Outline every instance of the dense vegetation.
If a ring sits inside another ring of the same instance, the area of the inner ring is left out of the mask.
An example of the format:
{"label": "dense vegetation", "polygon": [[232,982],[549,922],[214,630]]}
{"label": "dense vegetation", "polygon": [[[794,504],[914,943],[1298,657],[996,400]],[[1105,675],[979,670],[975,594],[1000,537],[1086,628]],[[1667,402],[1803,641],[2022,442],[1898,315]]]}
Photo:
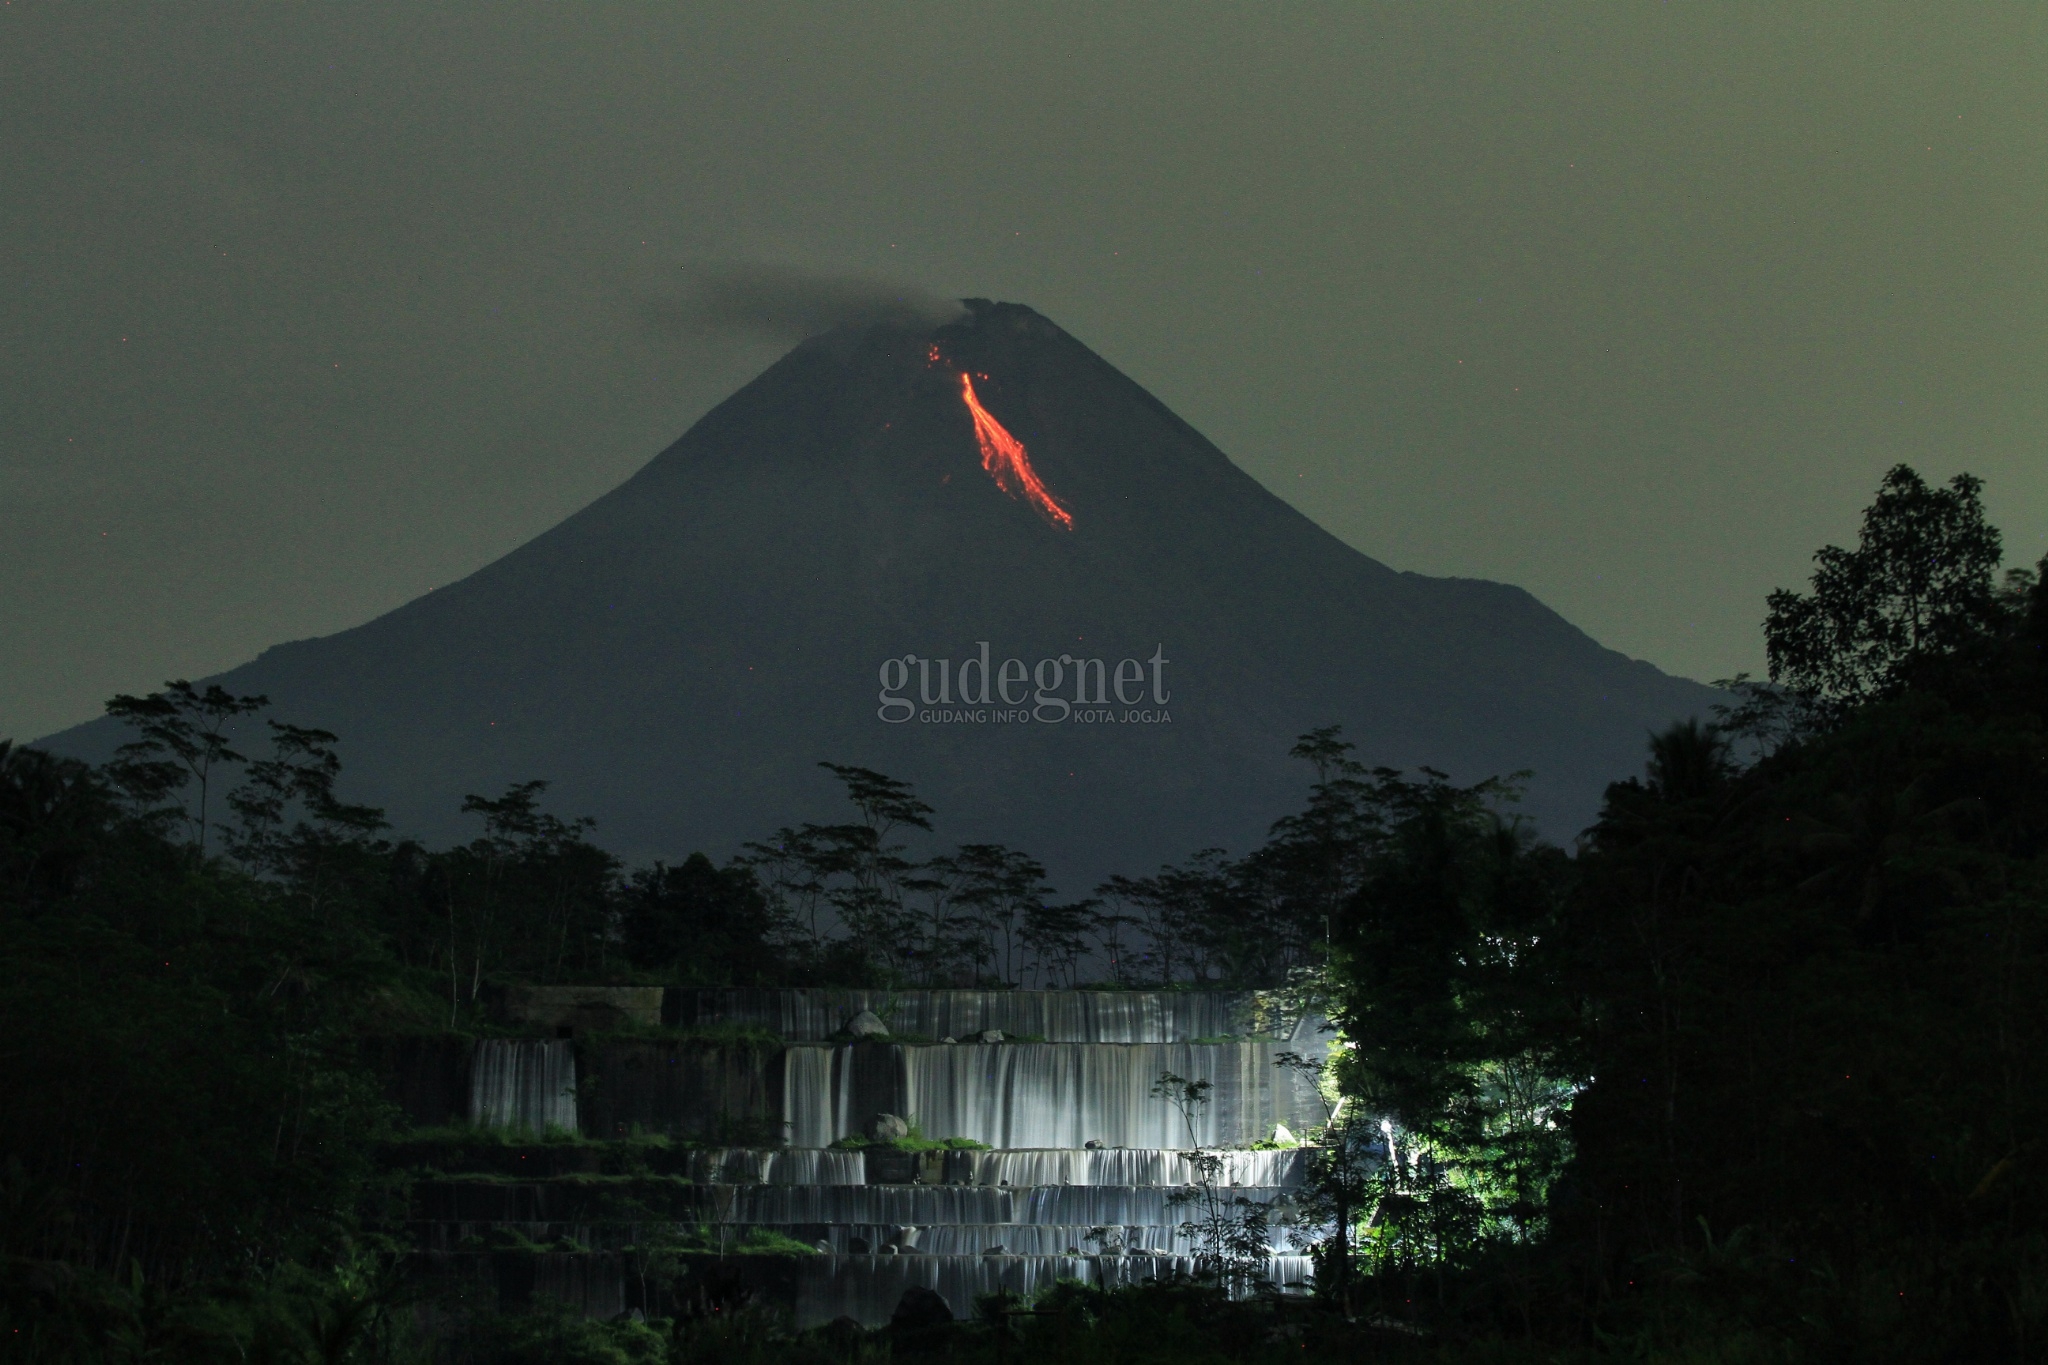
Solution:
{"label": "dense vegetation", "polygon": [[440,851],[392,836],[379,813],[341,799],[336,737],[265,717],[263,701],[185,685],[109,703],[136,740],[102,768],[0,744],[0,1351],[20,1359],[399,1359],[425,1352],[392,1226],[404,1179],[383,1153],[400,1132],[363,1042],[397,1034],[486,1029],[491,989],[518,980],[757,984],[1223,985],[1270,988],[1331,1012],[1344,1029],[1313,1197],[1343,1230],[1319,1249],[1318,1308],[1227,1302],[1202,1284],[1108,1294],[1069,1288],[1028,1318],[1000,1311],[949,1332],[793,1339],[758,1312],[607,1326],[541,1314],[487,1325],[468,1344],[506,1359],[843,1360],[933,1350],[986,1359],[1305,1359],[2033,1360],[2048,1357],[2048,1224],[2043,1175],[2048,942],[2048,586],[2027,570],[1998,579],[1999,543],[1967,478],[1936,489],[1902,467],[1886,477],[1856,548],[1823,550],[1810,592],[1774,594],[1765,625],[1772,681],[1735,680],[1726,714],[1652,737],[1645,774],[1613,785],[1596,824],[1569,851],[1540,843],[1513,817],[1512,786],[1365,767],[1335,729],[1303,737],[1310,800],[1244,858],[1216,852],[1063,900],[1027,855],[994,845],[912,851],[934,814],[901,782],[841,767],[854,818],[781,830],[723,868],[702,857],[627,872],[532,782],[468,802],[479,837]]}
{"label": "dense vegetation", "polygon": [[1645,777],[1617,783],[1572,857],[1530,845],[1472,793],[1437,787],[1409,795],[1342,918],[1333,966],[1339,1010],[1355,1046],[1342,1065],[1361,1115],[1391,1119],[1415,1153],[1377,1192],[1381,1221],[1361,1258],[1383,1312],[1414,1299],[1436,1327],[1738,1359],[2036,1359],[2048,1350],[2048,1263],[2040,1137],[2048,1112],[2042,980],[2048,946],[2048,591],[2033,571],[1994,580],[1999,546],[1967,477],[1937,490],[1903,467],[1887,476],[1855,550],[1823,550],[1811,594],[1774,594],[1766,627],[1774,685],[1740,681],[1721,725],[1682,724],[1653,739]]}

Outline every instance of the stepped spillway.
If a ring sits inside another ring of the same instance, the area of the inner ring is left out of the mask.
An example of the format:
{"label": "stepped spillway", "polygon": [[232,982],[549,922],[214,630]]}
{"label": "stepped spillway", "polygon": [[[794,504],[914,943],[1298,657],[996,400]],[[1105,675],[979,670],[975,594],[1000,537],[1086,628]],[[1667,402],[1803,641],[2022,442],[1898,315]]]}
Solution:
{"label": "stepped spillway", "polygon": [[[1319,1057],[1327,1041],[1316,1020],[1276,1020],[1243,995],[1198,992],[802,991],[671,991],[663,1009],[675,1039],[494,1039],[476,1043],[468,1062],[468,1118],[474,1125],[534,1133],[556,1128],[605,1139],[652,1133],[697,1140],[739,1127],[784,1140],[668,1151],[660,1174],[602,1177],[544,1166],[567,1157],[520,1153],[498,1174],[421,1181],[414,1202],[415,1229],[438,1274],[506,1283],[484,1249],[509,1244],[548,1249],[511,1291],[567,1296],[593,1314],[658,1309],[633,1271],[631,1250],[682,1229],[725,1250],[766,1232],[812,1251],[780,1258],[731,1254],[716,1273],[749,1275],[807,1326],[844,1316],[879,1325],[910,1286],[935,1289],[964,1317],[982,1292],[1032,1293],[1062,1277],[1112,1285],[1197,1267],[1186,1192],[1200,1176],[1189,1147],[1216,1150],[1215,1188],[1268,1208],[1268,1278],[1281,1285],[1305,1283],[1310,1270],[1295,1204],[1308,1153],[1300,1149],[1249,1150],[1281,1125],[1300,1132],[1325,1116],[1312,1082],[1275,1061],[1286,1050]],[[970,1139],[982,1149],[852,1150],[832,1144],[864,1135],[880,1114],[905,1117],[931,1139]],[[1212,1086],[1190,1122],[1151,1090],[1163,1071]],[[885,1018],[890,1036],[846,1042],[846,1024],[864,1010]],[[693,1041],[683,1030],[751,1029],[753,1040]],[[448,1073],[447,1061],[428,1058],[408,1075]]]}
{"label": "stepped spillway", "polygon": [[1242,992],[1187,992],[970,990],[860,990],[676,989],[665,996],[664,1018],[680,1026],[733,1025],[768,1030],[791,1042],[828,1040],[854,1016],[864,1010],[887,1018],[894,1035],[966,1038],[990,1030],[1053,1042],[1146,1043],[1189,1041],[1246,1033],[1264,1026],[1258,998]]}
{"label": "stepped spillway", "polygon": [[470,1120],[480,1127],[504,1128],[540,1134],[553,1130],[573,1133],[578,1130],[576,1064],[573,1043],[563,1040],[489,1039],[478,1041],[472,1062]]}
{"label": "stepped spillway", "polygon": [[[1251,1040],[1220,1043],[1037,1042],[906,1046],[869,1042],[837,1047],[795,1044],[785,1055],[782,1111],[792,1146],[821,1147],[854,1135],[877,1113],[894,1113],[915,1121],[927,1135],[970,1139],[995,1148],[1085,1148],[1087,1144],[1138,1149],[1242,1146],[1271,1136],[1277,1123],[1296,1128],[1316,1121],[1317,1101],[1274,1058],[1290,1044]],[[1213,1084],[1209,1102],[1194,1117],[1193,1133],[1173,1106],[1152,1097],[1154,1083],[1167,1072]]]}

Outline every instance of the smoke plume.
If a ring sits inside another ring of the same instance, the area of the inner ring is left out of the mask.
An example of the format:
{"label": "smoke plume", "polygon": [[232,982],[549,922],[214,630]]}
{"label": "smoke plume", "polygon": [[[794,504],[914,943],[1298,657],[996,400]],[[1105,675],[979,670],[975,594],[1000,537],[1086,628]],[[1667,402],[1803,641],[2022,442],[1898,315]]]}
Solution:
{"label": "smoke plume", "polygon": [[756,264],[728,264],[698,268],[682,298],[658,300],[646,310],[649,320],[666,333],[681,336],[719,334],[793,344],[840,326],[885,324],[927,328],[962,316],[962,304],[914,287],[865,276],[828,274],[787,266]]}

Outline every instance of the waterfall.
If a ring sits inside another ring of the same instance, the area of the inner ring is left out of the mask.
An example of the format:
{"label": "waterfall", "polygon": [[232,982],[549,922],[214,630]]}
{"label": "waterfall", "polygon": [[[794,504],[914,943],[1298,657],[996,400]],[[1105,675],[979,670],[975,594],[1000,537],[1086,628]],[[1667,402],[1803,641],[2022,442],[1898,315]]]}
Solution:
{"label": "waterfall", "polygon": [[[1108,1147],[1165,1149],[1242,1145],[1269,1136],[1276,1121],[1297,1122],[1297,1115],[1275,1109],[1271,1045],[1260,1043],[1204,1044],[1181,1043],[1124,1045],[1014,1044],[904,1048],[908,1080],[905,1111],[931,1135],[968,1137],[998,1148],[1082,1148],[1091,1140]],[[1193,1143],[1183,1117],[1167,1101],[1150,1096],[1155,1081],[1164,1072],[1213,1083],[1208,1102],[1193,1116]]]}
{"label": "waterfall", "polygon": [[868,1120],[878,1113],[907,1114],[904,1048],[892,1044],[864,1043],[836,1047],[794,1045],[785,1052],[782,1119],[792,1147],[827,1147],[838,1138],[860,1133]]}
{"label": "waterfall", "polygon": [[[916,1163],[920,1182],[934,1185],[1035,1186],[1186,1186],[1199,1175],[1189,1153],[1174,1150],[1106,1148],[1090,1150],[1060,1149],[958,1150],[924,1153]],[[888,1157],[883,1153],[795,1148],[710,1148],[687,1153],[686,1176],[697,1184],[849,1185],[902,1183],[880,1173]],[[1300,1184],[1309,1148],[1258,1151],[1222,1150],[1208,1154],[1221,1165],[1214,1180],[1223,1187],[1285,1188]]]}
{"label": "waterfall", "polygon": [[782,1114],[792,1148],[826,1148],[840,1135],[839,1120],[840,1107],[834,1093],[834,1049],[798,1046],[788,1049],[785,1058]]}
{"label": "waterfall", "polygon": [[[1025,1149],[1002,1151],[967,1151],[946,1153],[943,1178],[949,1183],[1020,1186],[1053,1185],[1083,1185],[1184,1186],[1198,1178],[1193,1162],[1185,1152],[1141,1149]],[[1300,1183],[1304,1150],[1226,1151],[1214,1154],[1223,1165],[1215,1180],[1221,1186],[1285,1187]]]}
{"label": "waterfall", "polygon": [[[1171,1256],[1075,1257],[1060,1255],[943,1256],[819,1255],[804,1262],[797,1290],[796,1321],[799,1327],[815,1326],[846,1315],[871,1324],[888,1319],[884,1310],[878,1320],[876,1304],[893,1305],[907,1288],[918,1286],[938,1291],[961,1317],[970,1313],[977,1295],[1003,1290],[1029,1297],[1063,1278],[1118,1286],[1195,1271],[1192,1258]],[[1300,1254],[1270,1257],[1263,1269],[1268,1278],[1283,1286],[1304,1284],[1312,1277],[1311,1259]]]}
{"label": "waterfall", "polygon": [[[1200,1266],[1187,1254],[1066,1255],[1061,1253],[900,1255],[834,1253],[805,1256],[783,1270],[763,1258],[741,1257],[724,1262],[722,1269],[755,1281],[760,1288],[792,1295],[796,1327],[809,1329],[846,1315],[873,1327],[883,1324],[906,1289],[916,1286],[938,1291],[960,1317],[970,1316],[977,1296],[1004,1289],[1024,1299],[1066,1279],[1113,1287],[1193,1274]],[[544,1296],[573,1305],[591,1317],[610,1320],[638,1296],[622,1257],[615,1253],[541,1253],[522,1257],[426,1251],[419,1254],[427,1275],[444,1283],[475,1282],[509,1308]],[[1284,1288],[1303,1288],[1313,1277],[1313,1264],[1307,1255],[1275,1253],[1260,1268],[1265,1278]]]}
{"label": "waterfall", "polygon": [[[415,1211],[425,1219],[470,1223],[569,1224],[598,1220],[613,1197],[630,1197],[645,1207],[643,1218],[689,1222],[714,1216],[739,1224],[778,1227],[851,1225],[931,1227],[942,1224],[1017,1224],[1170,1227],[1186,1219],[1186,1211],[1174,1203],[1175,1186],[1044,1186],[1019,1188],[915,1185],[700,1185],[625,1187],[604,1184],[446,1180],[421,1182],[415,1193]],[[1290,1188],[1242,1187],[1231,1192],[1265,1203],[1288,1198]]]}
{"label": "waterfall", "polygon": [[538,1134],[552,1129],[573,1133],[578,1131],[575,1054],[572,1042],[564,1040],[488,1039],[477,1042],[472,1064],[469,1117],[476,1126],[522,1130]]}
{"label": "waterfall", "polygon": [[948,1036],[964,1039],[993,1028],[1056,1042],[1146,1043],[1179,1042],[1244,1033],[1252,1026],[1251,997],[1233,992],[1177,992],[966,990],[670,990],[677,1022],[686,1025],[736,1024],[775,1031],[788,1041],[823,1041],[836,1035],[854,1014],[867,1009],[884,1018],[894,1032],[936,1040]]}
{"label": "waterfall", "polygon": [[[1073,1185],[1181,1187],[1193,1183],[1199,1174],[1188,1152],[1172,1150],[1111,1148],[1087,1150],[1063,1149],[951,1150],[895,1158],[890,1153],[827,1149],[734,1147],[701,1149],[688,1153],[683,1173],[696,1184],[850,1185],[906,1183],[1016,1187]],[[1225,1187],[1285,1188],[1300,1184],[1309,1149],[1225,1150],[1208,1153],[1220,1164],[1215,1183]],[[915,1179],[884,1173],[892,1161],[917,1172]]]}
{"label": "waterfall", "polygon": [[[1169,1227],[1184,1220],[1188,1213],[1173,1202],[1176,1188],[1128,1186],[1045,1186],[1007,1189],[983,1186],[872,1185],[822,1186],[764,1185],[733,1188],[729,1208],[731,1221],[748,1225],[876,1225],[929,1227],[941,1224],[1012,1224]],[[1290,1192],[1282,1189],[1242,1188],[1232,1192],[1262,1202],[1283,1198]]]}
{"label": "waterfall", "polygon": [[701,1150],[690,1155],[689,1179],[700,1184],[762,1184],[839,1186],[866,1183],[866,1158],[862,1152],[807,1149],[731,1149]]}
{"label": "waterfall", "polygon": [[[780,1125],[788,1144],[634,1149],[653,1171],[641,1178],[591,1180],[614,1160],[606,1147],[507,1149],[486,1180],[460,1174],[416,1181],[412,1206],[424,1253],[453,1272],[495,1276],[504,1303],[550,1291],[599,1313],[639,1301],[619,1253],[662,1229],[685,1234],[711,1223],[732,1237],[767,1228],[819,1251],[792,1257],[736,1257],[720,1264],[815,1324],[843,1315],[880,1325],[910,1285],[935,1289],[964,1317],[979,1294],[1002,1288],[1025,1296],[1065,1277],[1114,1286],[1195,1269],[1193,1145],[1213,1155],[1217,1186],[1269,1207],[1267,1275],[1285,1286],[1308,1278],[1297,1194],[1307,1175],[1308,1150],[1248,1150],[1281,1122],[1298,1131],[1324,1118],[1313,1081],[1273,1064],[1282,1049],[1321,1057],[1330,1035],[1320,1019],[1290,1025],[1286,1040],[1244,1036],[1256,1001],[1225,992],[830,991],[669,991],[673,1023],[773,1027],[786,1045],[679,1038],[587,1040],[580,1132],[598,1139],[652,1132],[716,1142],[767,1143],[741,1134]],[[568,1041],[492,1039],[476,1044],[467,1075],[472,1121],[512,1130],[578,1129],[577,1055]],[[930,1138],[972,1138],[988,1149],[832,1149],[881,1112],[913,1119]],[[1171,1103],[1150,1093],[1163,1071],[1211,1086],[1188,1127]],[[474,1249],[509,1231],[540,1247],[570,1241],[588,1253],[485,1255]],[[833,1040],[862,1008],[887,1018],[893,1037],[856,1043]],[[990,1027],[1053,1041],[981,1043]]]}
{"label": "waterfall", "polygon": [[1168,1101],[1153,1098],[1150,1089],[1163,1071],[1212,1083],[1209,1100],[1194,1117],[1194,1146],[1240,1146],[1270,1136],[1277,1122],[1299,1129],[1322,1118],[1306,1087],[1296,1086],[1271,1063],[1277,1045],[1264,1042],[1215,1044],[1013,1044],[793,1046],[786,1053],[782,1110],[792,1146],[823,1147],[860,1129],[875,1113],[888,1112],[914,1119],[929,1137],[964,1137],[998,1148],[1082,1148],[1091,1140],[1108,1147],[1182,1149],[1190,1146],[1188,1126]]}
{"label": "waterfall", "polygon": [[[1155,1250],[1170,1255],[1194,1256],[1197,1247],[1179,1224],[1158,1225],[1024,1224],[945,1224],[916,1229],[907,1252],[922,1256],[981,1256],[1001,1247],[1004,1254],[1021,1256],[1078,1254],[1093,1255],[1101,1251],[1105,1242],[1094,1234],[1109,1233],[1109,1243],[1121,1251]],[[855,1238],[873,1252],[891,1241],[901,1230],[893,1225],[837,1225],[819,1230],[814,1239],[827,1242],[835,1254],[851,1254]],[[1270,1249],[1277,1253],[1290,1249],[1285,1229],[1275,1229],[1270,1233]]]}

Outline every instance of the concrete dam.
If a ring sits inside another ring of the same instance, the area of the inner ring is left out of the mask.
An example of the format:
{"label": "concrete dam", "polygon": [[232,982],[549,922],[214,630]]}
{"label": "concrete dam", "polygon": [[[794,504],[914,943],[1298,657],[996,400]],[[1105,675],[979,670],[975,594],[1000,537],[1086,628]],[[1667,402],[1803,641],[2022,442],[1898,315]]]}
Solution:
{"label": "concrete dam", "polygon": [[[1281,1057],[1320,1061],[1329,1041],[1323,1020],[1280,1016],[1249,995],[1215,992],[635,990],[618,1017],[620,991],[559,992],[554,1008],[527,1009],[526,1036],[396,1043],[386,1061],[394,1096],[423,1129],[492,1136],[458,1161],[421,1144],[412,1215],[419,1253],[433,1275],[509,1302],[544,1293],[598,1316],[672,1311],[647,1286],[646,1248],[688,1243],[695,1252],[675,1292],[735,1292],[784,1304],[802,1327],[847,1317],[880,1326],[911,1287],[936,1290],[958,1317],[972,1313],[977,1295],[1003,1290],[1027,1296],[1063,1278],[1111,1286],[1199,1268],[1189,1197],[1196,1186],[1265,1206],[1269,1246],[1263,1275],[1281,1286],[1308,1282],[1307,1229],[1294,1203],[1310,1151],[1272,1142],[1321,1124],[1328,1115],[1313,1074]],[[1203,1101],[1184,1109],[1153,1093],[1162,1073],[1206,1084]]]}

